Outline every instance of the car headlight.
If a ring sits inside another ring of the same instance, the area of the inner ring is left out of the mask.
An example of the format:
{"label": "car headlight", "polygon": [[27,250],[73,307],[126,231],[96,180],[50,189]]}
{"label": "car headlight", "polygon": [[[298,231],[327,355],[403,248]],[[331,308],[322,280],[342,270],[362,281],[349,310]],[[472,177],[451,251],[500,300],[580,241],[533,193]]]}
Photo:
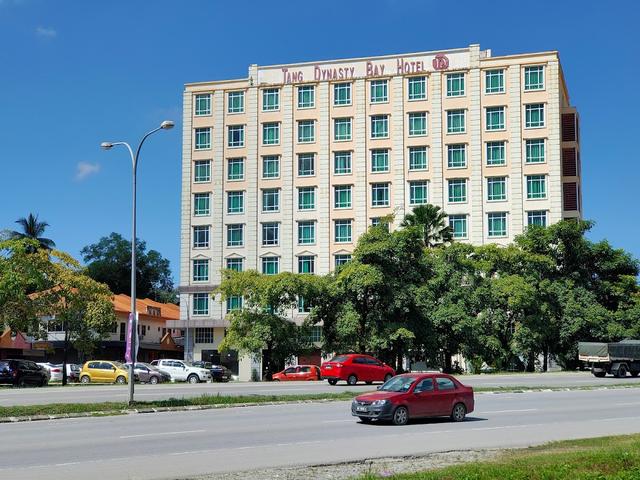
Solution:
{"label": "car headlight", "polygon": [[377,400],[372,403],[372,406],[383,406],[387,404],[388,402],[388,400]]}

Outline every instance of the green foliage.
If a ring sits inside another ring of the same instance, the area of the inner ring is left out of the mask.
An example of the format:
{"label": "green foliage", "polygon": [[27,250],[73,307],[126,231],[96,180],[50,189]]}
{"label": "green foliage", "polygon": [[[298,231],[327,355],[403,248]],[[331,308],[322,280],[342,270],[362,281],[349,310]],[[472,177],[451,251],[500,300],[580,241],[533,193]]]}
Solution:
{"label": "green foliage", "polygon": [[30,253],[32,253],[37,249],[51,250],[55,247],[55,243],[53,240],[43,237],[42,236],[49,225],[47,222],[38,220],[38,215],[34,216],[31,212],[27,217],[21,217],[15,222],[21,226],[21,231],[9,231],[9,239],[19,240],[22,239],[28,239],[35,240],[36,243],[28,246]]}
{"label": "green foliage", "polygon": [[418,228],[422,235],[424,246],[429,248],[448,243],[452,241],[452,233],[451,229],[447,223],[447,214],[437,206],[430,204],[416,206],[411,213],[407,214],[401,224],[401,226]]}

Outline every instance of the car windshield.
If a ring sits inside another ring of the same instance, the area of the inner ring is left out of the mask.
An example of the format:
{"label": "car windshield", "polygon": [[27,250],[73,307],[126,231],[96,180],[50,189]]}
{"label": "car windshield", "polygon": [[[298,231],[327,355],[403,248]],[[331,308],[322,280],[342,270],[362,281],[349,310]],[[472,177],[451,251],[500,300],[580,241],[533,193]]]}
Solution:
{"label": "car windshield", "polygon": [[346,362],[348,359],[348,357],[343,355],[342,356],[338,356],[334,357],[329,361],[331,362],[339,363]]}
{"label": "car windshield", "polygon": [[417,377],[409,376],[396,376],[391,379],[382,385],[379,390],[381,391],[398,392],[405,392],[409,390],[411,386],[416,380]]}
{"label": "car windshield", "polygon": [[125,368],[124,364],[121,363],[116,361],[111,362],[118,368],[120,369],[124,369]]}

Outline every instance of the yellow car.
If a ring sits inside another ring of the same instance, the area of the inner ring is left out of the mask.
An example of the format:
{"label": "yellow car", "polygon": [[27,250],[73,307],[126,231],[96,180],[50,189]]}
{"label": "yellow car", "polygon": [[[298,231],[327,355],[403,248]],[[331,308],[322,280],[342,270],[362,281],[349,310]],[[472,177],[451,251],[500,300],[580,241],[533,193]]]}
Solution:
{"label": "yellow car", "polygon": [[97,360],[85,362],[79,374],[80,382],[86,384],[93,382],[100,383],[110,383],[125,384],[128,380],[128,373],[124,366],[118,362],[110,361],[98,361]]}

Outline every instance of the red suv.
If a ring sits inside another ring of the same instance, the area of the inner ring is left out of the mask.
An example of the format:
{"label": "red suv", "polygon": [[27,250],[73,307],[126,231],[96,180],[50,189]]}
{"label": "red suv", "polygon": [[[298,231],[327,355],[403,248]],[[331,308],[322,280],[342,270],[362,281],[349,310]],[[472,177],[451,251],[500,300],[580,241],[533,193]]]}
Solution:
{"label": "red suv", "polygon": [[369,355],[357,354],[345,354],[336,356],[329,361],[322,364],[321,369],[322,378],[327,379],[330,385],[335,385],[340,380],[344,380],[350,385],[354,385],[359,381],[363,381],[367,384],[377,381],[386,382],[395,375],[395,371],[389,366]]}

